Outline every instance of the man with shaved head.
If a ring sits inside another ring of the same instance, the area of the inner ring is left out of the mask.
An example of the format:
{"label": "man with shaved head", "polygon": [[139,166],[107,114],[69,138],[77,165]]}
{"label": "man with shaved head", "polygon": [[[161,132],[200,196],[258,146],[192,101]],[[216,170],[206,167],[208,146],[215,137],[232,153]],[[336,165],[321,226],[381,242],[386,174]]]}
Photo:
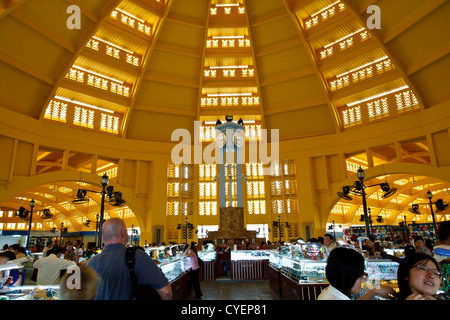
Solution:
{"label": "man with shaved head", "polygon": [[[101,253],[93,257],[88,261],[87,265],[91,267],[99,274],[101,279],[95,300],[130,300],[132,297],[132,285],[130,275],[130,271],[126,264],[125,258],[126,248],[128,237],[126,226],[123,220],[118,218],[111,218],[104,223],[102,227],[102,235],[105,246]],[[166,277],[149,256],[143,250],[136,250],[135,261],[135,269],[138,285],[149,285],[155,289],[163,300],[168,300],[172,299],[172,292],[171,287]]]}

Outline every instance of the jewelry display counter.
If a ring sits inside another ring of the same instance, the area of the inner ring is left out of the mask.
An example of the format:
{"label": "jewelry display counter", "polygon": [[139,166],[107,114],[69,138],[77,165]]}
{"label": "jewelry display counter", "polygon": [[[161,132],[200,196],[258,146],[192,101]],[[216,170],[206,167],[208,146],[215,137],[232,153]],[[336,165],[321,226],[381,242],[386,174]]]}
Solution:
{"label": "jewelry display counter", "polygon": [[209,251],[198,251],[198,255],[200,259],[202,259],[204,263],[202,267],[201,266],[200,276],[200,280],[206,281],[209,280],[216,280],[216,261],[217,255],[216,251],[212,250],[207,250]]}
{"label": "jewelry display counter", "polygon": [[244,280],[265,279],[269,279],[269,261],[271,254],[276,252],[276,250],[235,250],[231,252],[231,280]]}
{"label": "jewelry display counter", "polygon": [[[270,284],[271,288],[281,299],[292,300],[316,300],[322,290],[329,285],[326,278],[326,260],[311,260],[300,257],[292,257],[292,255],[285,255],[274,253],[270,257],[269,264]],[[382,284],[389,284],[396,287],[398,264],[387,259],[366,259],[365,266],[366,273],[368,274],[368,281],[365,282],[364,286],[370,288]]]}

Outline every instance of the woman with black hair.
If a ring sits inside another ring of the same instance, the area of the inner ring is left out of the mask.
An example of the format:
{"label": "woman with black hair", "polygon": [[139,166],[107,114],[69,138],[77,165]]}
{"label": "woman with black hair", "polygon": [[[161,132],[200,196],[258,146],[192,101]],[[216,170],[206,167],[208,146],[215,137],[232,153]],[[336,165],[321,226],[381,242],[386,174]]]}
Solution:
{"label": "woman with black hair", "polygon": [[[364,257],[356,251],[350,248],[338,247],[331,252],[327,260],[326,275],[328,281],[330,285],[322,291],[317,300],[351,300],[351,295],[360,293],[362,283],[366,276],[364,269]],[[377,295],[388,298],[388,294],[396,293],[393,289],[389,287],[382,286],[379,288],[370,290],[364,295],[359,298],[359,300],[372,300],[376,294]]]}
{"label": "woman with black hair", "polygon": [[198,256],[197,251],[195,247],[195,243],[191,241],[191,245],[185,249],[185,254],[190,257],[191,271],[191,279],[194,290],[195,296],[199,300],[203,295],[201,291],[200,284],[200,267],[198,263]]}
{"label": "woman with black hair", "polygon": [[439,265],[434,258],[427,254],[423,253],[415,253],[406,257],[405,257],[398,267],[398,283],[399,289],[398,300],[437,300],[439,299],[436,294],[440,286],[442,276],[439,267]]}

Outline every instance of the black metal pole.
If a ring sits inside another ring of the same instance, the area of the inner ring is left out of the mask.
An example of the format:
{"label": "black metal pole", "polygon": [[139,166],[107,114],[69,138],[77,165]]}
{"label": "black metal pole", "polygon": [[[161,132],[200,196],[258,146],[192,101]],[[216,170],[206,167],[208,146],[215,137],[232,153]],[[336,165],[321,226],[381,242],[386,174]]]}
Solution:
{"label": "black metal pole", "polygon": [[435,238],[438,238],[436,237],[437,227],[435,217],[435,216],[432,204],[433,204],[431,200],[431,199],[430,197],[429,202],[430,208],[433,221],[434,231]]}
{"label": "black metal pole", "polygon": [[105,196],[106,190],[105,192],[106,186],[107,185],[103,185],[101,202],[100,219],[99,223],[98,238],[98,243],[97,248],[100,249],[102,245],[102,227],[104,216],[104,206]]}
{"label": "black metal pole", "polygon": [[33,207],[31,207],[30,216],[29,224],[28,233],[27,237],[26,250],[29,250],[29,246],[31,234],[32,219],[33,215]]}
{"label": "black metal pole", "polygon": [[186,219],[185,231],[186,241],[186,245],[188,245],[188,220]]}
{"label": "black metal pole", "polygon": [[365,186],[363,184],[361,194],[362,194],[363,206],[364,216],[365,220],[365,224],[367,236],[368,236],[372,234],[372,231],[370,227],[370,223],[368,214],[368,210],[366,200]]}

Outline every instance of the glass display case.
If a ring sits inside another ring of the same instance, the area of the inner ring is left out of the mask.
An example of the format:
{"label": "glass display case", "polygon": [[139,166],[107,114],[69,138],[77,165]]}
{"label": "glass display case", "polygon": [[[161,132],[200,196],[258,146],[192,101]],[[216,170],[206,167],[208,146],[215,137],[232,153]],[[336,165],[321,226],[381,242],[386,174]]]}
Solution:
{"label": "glass display case", "polygon": [[39,285],[26,285],[28,286],[9,287],[5,287],[0,290],[0,300],[56,300],[59,289],[59,285],[45,285],[47,286]]}
{"label": "glass display case", "polygon": [[321,283],[326,282],[325,267],[326,269],[326,261],[320,260],[314,260],[300,259],[287,256],[281,256],[281,273],[285,275],[289,278],[299,283]]}
{"label": "glass display case", "polygon": [[399,265],[398,263],[388,259],[365,259],[365,269],[369,279],[373,279],[374,281],[378,280],[379,281],[383,280],[386,281],[396,280],[397,278],[398,267]]}
{"label": "glass display case", "polygon": [[271,254],[276,252],[276,250],[235,250],[231,251],[231,261],[239,261],[258,260],[269,260],[271,255]]}
{"label": "glass display case", "polygon": [[[282,274],[283,274],[299,283],[305,283],[314,282],[319,283],[326,282],[326,260],[312,260],[289,256],[291,255],[282,255],[275,253],[271,253],[269,261],[270,265],[276,269],[280,270]],[[365,264],[365,269],[368,274],[369,282],[375,285],[383,281],[394,281],[397,279],[398,263],[392,261],[388,259],[366,259]]]}
{"label": "glass display case", "polygon": [[183,259],[178,259],[169,262],[165,262],[159,265],[160,268],[166,277],[169,281],[169,282],[173,282],[174,281],[184,273],[184,264],[182,260]]}
{"label": "glass display case", "polygon": [[205,262],[212,261],[216,260],[217,254],[215,250],[209,250],[207,251],[198,251],[198,257],[204,261]]}

